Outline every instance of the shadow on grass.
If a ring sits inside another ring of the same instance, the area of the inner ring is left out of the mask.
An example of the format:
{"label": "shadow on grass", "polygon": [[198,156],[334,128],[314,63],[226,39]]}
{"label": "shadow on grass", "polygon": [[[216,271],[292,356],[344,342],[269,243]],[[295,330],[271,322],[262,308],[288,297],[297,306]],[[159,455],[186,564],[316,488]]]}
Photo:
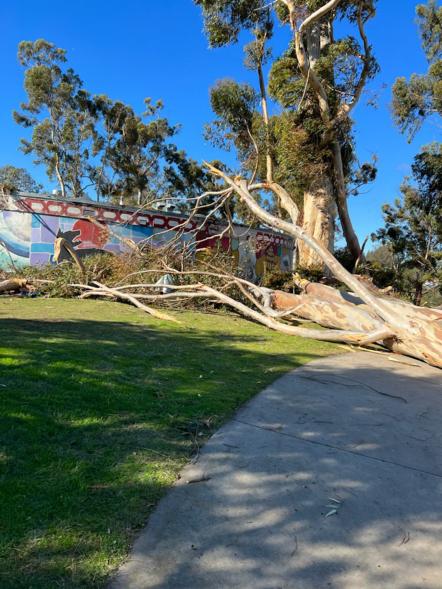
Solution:
{"label": "shadow on grass", "polygon": [[0,584],[3,588],[91,587],[102,586],[110,570],[119,564],[127,551],[135,531],[144,524],[151,510],[196,446],[243,402],[282,373],[316,357],[311,345],[294,352],[276,353],[262,349],[263,336],[246,334],[232,335],[219,330],[209,332],[157,329],[143,325],[104,321],[41,321],[2,319],[0,326],[0,399],[1,403],[0,440],[1,491],[0,518],[2,528]]}

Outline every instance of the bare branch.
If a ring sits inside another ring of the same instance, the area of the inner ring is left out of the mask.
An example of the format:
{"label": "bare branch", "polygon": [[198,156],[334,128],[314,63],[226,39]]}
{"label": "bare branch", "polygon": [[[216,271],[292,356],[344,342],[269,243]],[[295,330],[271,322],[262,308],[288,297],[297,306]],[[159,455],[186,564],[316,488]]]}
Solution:
{"label": "bare branch", "polygon": [[261,207],[255,200],[250,193],[246,182],[243,180],[236,181],[227,176],[225,173],[206,162],[205,164],[212,173],[220,177],[236,191],[238,195],[249,208],[259,219],[276,228],[298,239],[302,240],[312,249],[317,253],[335,276],[344,283],[374,309],[379,316],[384,319],[391,318],[391,314],[376,297],[369,292],[369,290],[358,281],[338,262],[330,252],[298,225],[287,222],[272,215]]}

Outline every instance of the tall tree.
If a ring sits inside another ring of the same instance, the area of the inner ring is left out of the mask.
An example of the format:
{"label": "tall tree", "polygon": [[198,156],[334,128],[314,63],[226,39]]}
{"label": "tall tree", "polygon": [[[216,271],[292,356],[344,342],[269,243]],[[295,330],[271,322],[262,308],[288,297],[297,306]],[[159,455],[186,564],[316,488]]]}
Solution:
{"label": "tall tree", "polygon": [[38,193],[43,187],[35,181],[27,170],[23,168],[19,168],[11,165],[6,165],[1,167],[0,168],[0,185],[3,189],[14,192],[23,192]]}
{"label": "tall tree", "polygon": [[421,4],[416,7],[416,11],[423,47],[429,66],[426,74],[413,74],[408,81],[404,76],[397,79],[393,88],[393,110],[395,121],[402,132],[407,134],[410,142],[426,119],[432,115],[442,115],[442,8],[436,0],[429,0],[427,4]]}
{"label": "tall tree", "polygon": [[94,134],[94,118],[92,112],[90,95],[82,88],[83,84],[78,75],[70,68],[66,68],[66,51],[43,39],[34,42],[24,41],[19,44],[18,57],[21,64],[26,68],[24,85],[28,99],[26,103],[21,104],[21,112],[15,111],[14,116],[16,122],[26,128],[32,128],[32,140],[22,139],[22,150],[27,154],[34,154],[35,163],[44,165],[50,179],[57,179],[62,197],[80,197],[83,192],[83,182],[91,144]]}
{"label": "tall tree", "polygon": [[[400,272],[404,290],[413,289],[415,303],[420,304],[424,284],[426,280],[441,279],[442,237],[442,144],[436,143],[423,148],[420,154],[415,157],[412,167],[413,181],[407,178],[401,187],[402,201],[396,201],[395,206],[384,205],[384,214],[386,227],[378,231],[376,235],[384,243],[389,243],[401,263]],[[435,116],[439,118],[442,114],[442,8],[436,0],[428,0],[427,4],[420,4],[415,8],[423,48],[428,64],[427,74],[412,74],[409,80],[403,77],[397,79],[393,87],[393,113],[394,119],[401,132],[407,135],[410,143],[426,120]]]}
{"label": "tall tree", "polygon": [[385,222],[385,226],[377,231],[374,238],[389,246],[398,262],[397,271],[404,291],[411,291],[414,304],[421,305],[424,284],[430,280],[442,289],[442,144],[435,144],[425,148],[415,159],[412,166],[413,178],[406,178],[401,188],[402,198],[396,200],[394,205],[384,205],[383,209]]}
{"label": "tall tree", "polygon": [[139,206],[167,199],[173,199],[181,205],[204,189],[210,175],[172,142],[172,138],[177,134],[180,126],[170,124],[168,120],[160,115],[163,106],[160,100],[153,104],[150,98],[145,99],[145,111],[140,115],[136,114],[132,107],[119,101],[114,101],[104,95],[97,95],[93,100],[95,115],[98,121],[92,153],[95,158],[89,166],[89,175],[99,196],[108,196],[126,204]]}
{"label": "tall tree", "polygon": [[[281,0],[271,3],[260,0],[194,0],[202,8],[210,46],[217,47],[236,42],[243,29],[254,32],[254,39],[247,49],[247,61],[258,74],[258,93],[262,106],[261,123],[245,117],[240,135],[226,116],[217,112],[218,118],[229,125],[232,133],[237,135],[242,147],[249,135],[248,153],[258,146],[265,154],[266,167],[275,181],[286,189],[291,199],[296,201],[300,192],[304,194],[304,228],[332,249],[335,211],[337,209],[344,235],[354,260],[360,256],[361,250],[348,213],[347,200],[352,167],[355,161],[351,127],[350,113],[359,100],[367,80],[377,72],[377,66],[364,30],[365,22],[375,14],[375,0]],[[272,62],[269,88],[271,96],[284,108],[282,116],[269,116],[263,68],[269,56],[265,43],[272,37],[273,21],[276,17],[291,30],[291,40],[285,53]],[[345,19],[359,31],[360,42],[351,37],[335,40],[334,24],[337,19]],[[269,185],[269,175],[261,173],[259,178]],[[258,127],[264,128],[260,134]]]}

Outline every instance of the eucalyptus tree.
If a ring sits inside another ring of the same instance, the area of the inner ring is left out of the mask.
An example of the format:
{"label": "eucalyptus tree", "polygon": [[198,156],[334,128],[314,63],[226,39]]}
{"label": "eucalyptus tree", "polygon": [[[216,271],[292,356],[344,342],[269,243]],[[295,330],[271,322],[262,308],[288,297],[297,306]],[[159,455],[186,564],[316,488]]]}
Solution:
{"label": "eucalyptus tree", "polygon": [[105,95],[98,95],[93,98],[93,108],[97,121],[92,153],[93,157],[89,166],[89,175],[99,197],[108,197],[128,205],[145,206],[166,199],[172,199],[181,206],[185,206],[187,201],[206,188],[207,183],[214,183],[208,172],[202,168],[172,141],[179,130],[179,126],[170,124],[167,118],[160,116],[163,105],[161,101],[154,103],[149,97],[144,100],[145,108],[141,114],[137,114],[131,106],[120,101],[114,101]]}
{"label": "eucalyptus tree", "polygon": [[398,262],[396,282],[401,283],[401,289],[406,292],[411,291],[414,304],[421,305],[424,286],[427,281],[442,291],[442,144],[433,144],[425,148],[416,157],[412,166],[413,177],[405,179],[401,187],[402,199],[397,199],[393,205],[387,204],[383,207],[385,226],[377,231],[374,238],[389,246]]}
{"label": "eucalyptus tree", "polygon": [[[274,192],[280,205],[289,198],[304,209],[304,227],[331,250],[333,242],[334,220],[337,212],[348,247],[355,261],[362,253],[348,212],[347,199],[352,189],[350,185],[355,154],[350,115],[362,95],[366,82],[377,73],[378,67],[365,32],[365,23],[375,15],[375,0],[279,0],[269,3],[264,0],[194,0],[203,10],[206,34],[212,47],[219,47],[237,42],[241,33],[246,30],[253,34],[253,41],[246,48],[246,64],[257,72],[257,90],[254,95],[250,86],[239,85],[235,90],[233,82],[219,84],[212,92],[212,105],[219,118],[211,132],[228,130],[226,138],[234,141],[245,164],[250,163],[264,188]],[[273,34],[275,19],[289,30],[290,38],[284,54],[272,59],[267,45]],[[356,28],[359,40],[352,36],[335,38],[335,24],[339,19]],[[267,91],[279,104],[283,112],[276,116],[269,116]],[[217,108],[219,94],[229,90],[231,99],[229,107]],[[271,60],[269,85],[265,86],[263,68]],[[307,266],[317,262],[318,258],[305,255]],[[257,117],[256,102],[261,102],[261,115]],[[259,150],[263,157],[253,158],[253,152]],[[281,198],[281,187],[287,193]],[[295,214],[291,204],[291,218]],[[238,109],[238,99],[243,101]]]}
{"label": "eucalyptus tree", "polygon": [[27,154],[34,154],[35,163],[44,165],[50,179],[58,182],[62,198],[82,196],[84,188],[84,178],[94,132],[95,125],[90,94],[83,89],[83,84],[79,76],[72,69],[66,67],[66,51],[43,39],[33,41],[24,41],[19,44],[18,53],[19,62],[26,68],[24,85],[27,96],[27,102],[21,104],[21,112],[15,111],[14,116],[16,122],[26,128],[32,129],[32,139],[22,139],[22,150]]}
{"label": "eucalyptus tree", "polygon": [[[420,305],[425,281],[441,281],[442,244],[442,143],[434,143],[424,147],[414,159],[411,178],[406,178],[401,187],[402,198],[396,200],[395,205],[384,205],[383,210],[386,225],[375,234],[383,243],[388,243],[400,261],[399,274],[405,289],[412,287],[414,291],[414,301]],[[419,4],[416,8],[416,12],[423,49],[428,63],[428,70],[426,74],[412,74],[408,81],[404,76],[397,79],[393,88],[393,114],[395,122],[402,133],[406,134],[410,143],[426,120],[437,117],[439,121],[442,114],[442,8],[436,0],[428,0],[427,4]]]}
{"label": "eucalyptus tree", "polygon": [[442,8],[436,0],[430,0],[425,4],[421,4],[416,7],[416,12],[422,41],[422,45],[428,64],[428,70],[426,74],[412,74],[408,81],[404,76],[397,79],[393,88],[393,112],[395,121],[402,133],[406,133],[410,142],[427,118],[433,115],[442,116]]}

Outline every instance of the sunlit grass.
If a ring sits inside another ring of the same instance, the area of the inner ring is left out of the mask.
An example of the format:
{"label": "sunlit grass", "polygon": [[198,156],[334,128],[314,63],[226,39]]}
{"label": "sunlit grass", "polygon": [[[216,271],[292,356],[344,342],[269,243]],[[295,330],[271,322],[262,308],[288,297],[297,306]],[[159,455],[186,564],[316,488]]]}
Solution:
{"label": "sunlit grass", "polygon": [[237,408],[280,374],[317,357],[338,350],[332,345],[277,334],[230,315],[211,315],[186,312],[180,316],[183,326],[154,320],[136,310],[120,304],[93,301],[0,299],[0,401],[1,405],[0,458],[1,587],[5,589],[67,587],[101,587],[127,554],[133,537],[193,451],[195,439],[201,442]]}

